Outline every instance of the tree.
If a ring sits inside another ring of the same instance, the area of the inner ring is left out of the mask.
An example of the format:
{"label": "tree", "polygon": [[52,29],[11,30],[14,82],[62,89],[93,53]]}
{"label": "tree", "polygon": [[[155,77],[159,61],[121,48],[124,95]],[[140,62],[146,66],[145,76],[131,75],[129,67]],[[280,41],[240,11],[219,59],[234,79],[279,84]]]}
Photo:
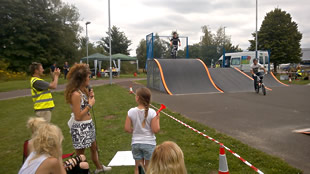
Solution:
{"label": "tree", "polygon": [[[130,50],[129,47],[132,43],[126,36],[124,32],[121,32],[119,28],[115,26],[114,25],[111,29],[111,36],[112,54],[122,53],[123,54],[129,55]],[[109,42],[109,32],[107,32],[107,34],[108,36],[102,38],[101,41],[98,42],[99,46],[99,47],[103,47],[106,52],[109,52],[109,47],[110,49]]]}
{"label": "tree", "polygon": [[[296,22],[292,21],[292,18],[290,14],[276,7],[273,11],[267,13],[258,32],[258,50],[271,50],[270,60],[274,65],[274,69],[276,70],[277,65],[283,63],[297,63],[301,61],[300,56],[301,58],[301,53],[300,42],[302,38],[302,34],[298,30],[298,26]],[[249,50],[255,50],[255,39],[250,41],[250,45]],[[255,33],[251,35],[255,37]]]}
{"label": "tree", "polygon": [[213,38],[214,36],[211,32],[211,31],[208,26],[205,25],[201,27],[202,31],[204,34],[202,37],[202,39],[200,43],[200,44],[205,45],[212,45],[214,42]]}
{"label": "tree", "polygon": [[171,57],[169,49],[170,47],[170,43],[162,39],[160,39],[160,38],[157,33],[156,33],[154,37],[154,58],[164,58],[164,57],[166,58]]}
{"label": "tree", "polygon": [[146,41],[145,39],[141,39],[141,41],[140,41],[138,46],[136,50],[137,59],[139,60],[139,66],[140,68],[144,68],[146,63]]}
{"label": "tree", "polygon": [[77,22],[79,17],[77,10],[74,6],[65,5],[59,0],[2,0],[0,7],[0,21],[1,25],[0,30],[0,58],[9,62],[9,69],[16,71],[26,71],[30,63],[34,61],[41,62],[44,66],[48,66],[54,62],[64,62],[64,58],[69,59],[75,56],[77,52],[79,26]]}
{"label": "tree", "polygon": [[224,41],[225,39],[225,51],[228,52],[238,52],[242,51],[237,44],[235,47],[231,42],[231,37],[226,35],[224,35],[224,28],[222,27],[218,28],[216,32],[216,34],[212,34],[212,33],[211,29],[207,26],[206,25],[201,27],[202,31],[204,34],[199,44],[200,48],[198,48],[198,45],[193,45],[189,47],[189,53],[191,58],[193,54],[197,57],[201,58],[208,64],[206,65],[210,65],[212,60],[215,62],[220,58],[223,53],[223,49]]}
{"label": "tree", "polygon": [[196,44],[191,45],[187,46],[189,47],[189,57],[192,58],[198,58],[202,55],[200,54],[201,50],[201,45],[196,43]]}

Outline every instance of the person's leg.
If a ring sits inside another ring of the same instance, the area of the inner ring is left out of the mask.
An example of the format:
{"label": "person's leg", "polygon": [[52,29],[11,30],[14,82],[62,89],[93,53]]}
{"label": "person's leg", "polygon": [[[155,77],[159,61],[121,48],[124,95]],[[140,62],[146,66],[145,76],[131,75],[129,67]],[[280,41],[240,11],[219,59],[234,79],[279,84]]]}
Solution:
{"label": "person's leg", "polygon": [[143,160],[135,160],[135,172],[133,173],[138,174],[139,174],[139,168],[138,168],[140,164],[143,168],[144,167]]}
{"label": "person's leg", "polygon": [[51,120],[51,111],[36,111],[35,113],[37,117],[42,117],[43,118],[48,122],[52,121]]}
{"label": "person's leg", "polygon": [[144,165],[145,171],[147,171],[149,163],[149,160],[144,160]]}
{"label": "person's leg", "polygon": [[144,164],[143,162],[144,166],[146,172],[147,171],[148,165],[151,158],[154,150],[156,146],[154,145],[147,144],[143,144],[143,145],[142,149],[143,147],[144,162],[143,160]]}
{"label": "person's leg", "polygon": [[97,169],[101,169],[104,167],[100,164],[99,159],[99,158],[98,154],[96,141],[94,141],[91,146],[90,148],[92,161],[93,161]]}
{"label": "person's leg", "polygon": [[256,88],[257,80],[257,76],[252,75],[252,76],[254,80],[254,88],[256,91],[257,86]]}
{"label": "person's leg", "polygon": [[264,76],[263,72],[259,72],[258,74],[260,78],[260,82],[263,82],[263,76],[264,78],[263,74]]}
{"label": "person's leg", "polygon": [[85,149],[75,149],[76,155],[78,156],[83,155],[85,157],[84,155],[85,151]]}
{"label": "person's leg", "polygon": [[139,165],[143,165],[141,166],[144,167],[143,160],[143,152],[141,150],[141,144],[133,144],[132,147],[132,153],[133,157],[135,160],[135,172],[133,173],[138,174],[139,172]]}

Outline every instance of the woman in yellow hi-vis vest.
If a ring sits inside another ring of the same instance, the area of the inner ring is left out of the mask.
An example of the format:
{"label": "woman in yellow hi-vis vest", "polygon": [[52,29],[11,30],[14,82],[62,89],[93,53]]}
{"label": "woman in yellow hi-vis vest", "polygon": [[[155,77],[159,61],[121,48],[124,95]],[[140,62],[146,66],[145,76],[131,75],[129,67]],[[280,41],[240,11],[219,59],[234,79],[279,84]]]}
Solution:
{"label": "woman in yellow hi-vis vest", "polygon": [[56,89],[57,87],[58,82],[58,78],[60,74],[60,69],[56,68],[53,74],[54,75],[53,82],[49,83],[40,78],[43,74],[44,70],[42,64],[35,62],[33,62],[30,66],[30,72],[32,76],[30,83],[31,87],[32,99],[34,103],[34,109],[37,117],[43,117],[46,121],[50,122],[51,118],[51,112],[55,106],[53,100],[52,95],[50,89]]}

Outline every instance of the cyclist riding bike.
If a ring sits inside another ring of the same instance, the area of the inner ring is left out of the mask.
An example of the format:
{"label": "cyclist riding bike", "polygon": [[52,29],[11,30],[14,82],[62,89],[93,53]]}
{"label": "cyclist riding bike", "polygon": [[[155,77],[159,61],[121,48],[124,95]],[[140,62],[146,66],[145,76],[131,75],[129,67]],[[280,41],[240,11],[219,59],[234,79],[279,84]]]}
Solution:
{"label": "cyclist riding bike", "polygon": [[267,72],[263,65],[262,65],[258,63],[258,59],[253,59],[253,64],[251,64],[251,73],[254,80],[254,87],[256,92],[257,88],[256,90],[257,86],[257,76],[259,76],[261,80],[263,79],[263,75],[265,75],[261,72],[260,71],[260,70],[264,70],[264,73],[267,74]]}
{"label": "cyclist riding bike", "polygon": [[181,42],[178,36],[177,32],[173,32],[173,36],[171,40],[170,41],[170,46],[172,46],[171,52],[171,56],[172,58],[176,58],[176,53],[178,49],[178,46],[181,46]]}

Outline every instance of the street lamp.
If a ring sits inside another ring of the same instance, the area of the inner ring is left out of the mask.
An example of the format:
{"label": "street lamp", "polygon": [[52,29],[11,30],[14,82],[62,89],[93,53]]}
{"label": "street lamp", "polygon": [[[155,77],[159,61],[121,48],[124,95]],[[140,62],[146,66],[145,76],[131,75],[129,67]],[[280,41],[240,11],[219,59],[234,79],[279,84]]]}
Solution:
{"label": "street lamp", "polygon": [[88,21],[89,22],[86,22],[85,26],[86,24],[86,39],[87,39],[86,43],[87,47],[86,45],[86,53],[87,51],[86,55],[87,53],[87,66],[89,64],[88,59],[88,42],[89,38],[88,40],[88,34],[87,25],[92,23]]}
{"label": "street lamp", "polygon": [[112,85],[112,59],[111,52],[112,48],[111,43],[111,24],[110,9],[110,0],[108,0],[108,10],[109,26],[109,50],[110,66],[110,85]]}
{"label": "street lamp", "polygon": [[226,62],[225,57],[225,28],[228,28],[224,26],[223,29],[224,27],[224,34],[223,47],[223,58],[222,67],[225,68],[225,60]]}
{"label": "street lamp", "polygon": [[255,57],[257,60],[258,56],[257,50],[258,46],[258,33],[257,29],[258,15],[258,0],[256,0],[256,37],[255,41],[256,39],[255,44]]}

